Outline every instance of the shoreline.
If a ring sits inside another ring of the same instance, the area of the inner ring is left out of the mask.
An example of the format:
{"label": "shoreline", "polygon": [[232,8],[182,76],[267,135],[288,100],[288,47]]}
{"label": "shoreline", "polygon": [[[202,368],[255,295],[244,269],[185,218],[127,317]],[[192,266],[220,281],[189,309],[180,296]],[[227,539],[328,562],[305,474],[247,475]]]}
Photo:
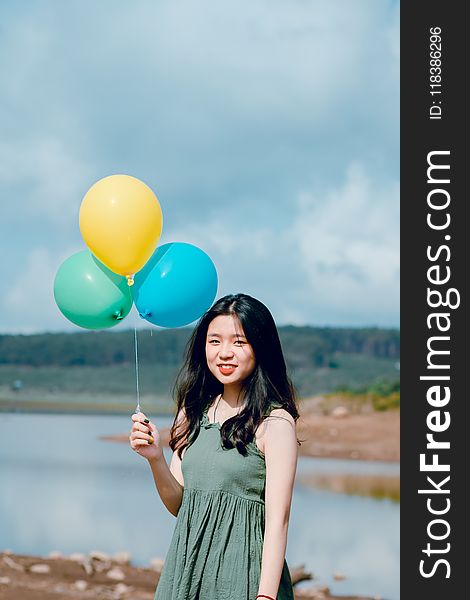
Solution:
{"label": "shoreline", "polygon": [[[7,550],[0,553],[0,600],[57,600],[71,598],[82,600],[93,598],[95,600],[153,600],[155,591],[163,566],[163,559],[152,559],[150,567],[132,566],[129,554],[123,552],[110,556],[100,551],[93,551],[86,555],[78,553],[67,557],[57,552],[51,552],[49,556],[41,556],[17,554]],[[364,596],[332,595],[327,587],[321,586],[297,587],[298,583],[314,579],[300,567],[291,569],[291,576],[294,587],[295,600],[381,600]]]}
{"label": "shoreline", "polygon": [[[399,463],[400,459],[400,410],[351,413],[346,410],[333,410],[328,414],[320,414],[315,411],[308,410],[309,406],[305,404],[301,409],[301,414],[297,424],[297,436],[301,443],[299,447],[299,455],[317,458],[326,458],[391,462]],[[11,401],[0,400],[0,413],[21,414],[129,415],[134,412],[135,405],[88,405],[77,403],[65,404],[54,402],[39,403],[35,401],[15,403]],[[99,438],[109,441],[128,443],[128,433],[109,435],[104,434]],[[169,427],[159,429],[162,444],[168,447],[169,435]],[[157,424],[160,417],[168,418],[174,415],[161,412],[150,418]]]}
{"label": "shoreline", "polygon": [[[316,458],[327,458],[400,463],[400,416],[399,411],[388,411],[377,413],[344,415],[340,417],[332,415],[306,415],[299,418],[297,428],[297,436],[301,443],[299,447],[299,456],[304,456]],[[114,435],[103,435],[99,438],[111,442],[129,443],[129,433]],[[161,442],[165,447],[169,447],[170,427],[159,429]]]}

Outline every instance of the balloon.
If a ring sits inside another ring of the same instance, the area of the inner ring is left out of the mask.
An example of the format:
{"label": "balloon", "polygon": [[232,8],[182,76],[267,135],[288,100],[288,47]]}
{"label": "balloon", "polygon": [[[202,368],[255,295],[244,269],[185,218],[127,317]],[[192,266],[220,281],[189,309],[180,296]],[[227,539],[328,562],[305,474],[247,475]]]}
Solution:
{"label": "balloon", "polygon": [[88,190],[81,204],[79,218],[79,225],[84,241],[96,257],[114,272],[127,277],[129,285],[132,285],[132,276],[143,267],[156,249],[162,230],[162,213],[160,205],[153,191],[139,179],[126,175],[112,175],[99,180]]}
{"label": "balloon", "polygon": [[96,259],[87,249],[71,256],[62,263],[57,272],[54,282],[54,297],[59,308],[66,318],[75,324],[88,329],[102,329],[112,327],[126,317],[132,306],[132,296],[125,277],[120,276],[114,273]]}
{"label": "balloon", "polygon": [[178,327],[189,324],[197,319],[212,305],[217,291],[218,281],[216,268],[208,255],[196,246],[187,243],[175,242],[163,245],[159,247],[143,269],[135,275],[135,283],[132,289],[132,293],[136,307],[141,317],[154,324],[164,327]]}

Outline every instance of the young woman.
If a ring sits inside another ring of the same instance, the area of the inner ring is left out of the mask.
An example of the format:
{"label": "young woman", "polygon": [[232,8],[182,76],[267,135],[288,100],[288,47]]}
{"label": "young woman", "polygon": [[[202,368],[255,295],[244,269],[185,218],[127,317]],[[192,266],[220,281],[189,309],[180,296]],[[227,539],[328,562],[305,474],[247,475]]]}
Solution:
{"label": "young woman", "polygon": [[133,424],[129,439],[132,449],[149,461],[158,493],[166,507],[177,519],[174,533],[155,594],[155,600],[253,600],[260,599],[294,600],[293,588],[285,556],[292,494],[297,462],[296,422],[299,417],[293,387],[288,376],[276,327],[272,315],[263,303],[245,294],[224,296],[202,316],[189,341],[184,364],[176,383],[177,413],[171,431],[170,447],[173,451],[170,467],[166,464],[156,426],[142,413],[132,415]]}

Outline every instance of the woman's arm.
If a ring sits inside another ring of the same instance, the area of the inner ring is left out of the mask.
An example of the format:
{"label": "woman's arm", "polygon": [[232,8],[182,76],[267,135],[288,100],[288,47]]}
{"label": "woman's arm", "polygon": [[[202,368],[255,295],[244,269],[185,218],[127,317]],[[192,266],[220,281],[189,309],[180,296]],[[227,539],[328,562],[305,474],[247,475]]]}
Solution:
{"label": "woman's arm", "polygon": [[170,513],[176,517],[179,511],[181,505],[184,488],[184,481],[182,481],[181,462],[176,452],[174,452],[172,458],[169,468],[164,456],[148,460],[152,473],[157,491],[163,503]]}
{"label": "woman's arm", "polygon": [[[162,501],[170,513],[176,517],[179,511],[181,505],[184,489],[184,481],[181,466],[181,460],[176,452],[173,453],[169,468],[163,456],[159,459],[149,460],[149,462],[156,487]],[[176,421],[178,428],[186,426],[186,416],[185,416],[184,408],[178,413]]]}
{"label": "woman's arm", "polygon": [[[159,496],[170,513],[177,517],[182,500],[184,488],[184,482],[181,467],[181,460],[176,452],[174,451],[169,468],[165,459],[160,443],[160,435],[154,423],[148,420],[143,413],[131,415],[134,422],[130,437],[131,447],[137,452],[148,460]],[[184,411],[178,413],[177,426],[183,425],[185,420]]]}
{"label": "woman's arm", "polygon": [[292,416],[283,409],[275,409],[262,425],[263,430],[261,434],[264,445],[264,450],[266,466],[265,513],[265,525],[261,572],[258,593],[269,595],[276,599],[284,563],[287,544],[288,525],[298,454],[295,422]]}

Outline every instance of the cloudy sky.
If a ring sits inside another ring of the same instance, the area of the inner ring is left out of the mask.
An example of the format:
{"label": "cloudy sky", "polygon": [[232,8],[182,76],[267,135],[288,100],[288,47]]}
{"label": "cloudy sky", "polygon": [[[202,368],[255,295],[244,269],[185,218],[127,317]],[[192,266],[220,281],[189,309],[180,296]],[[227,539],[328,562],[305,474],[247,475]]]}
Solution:
{"label": "cloudy sky", "polygon": [[[219,295],[243,290],[268,304],[278,324],[399,326],[399,5],[393,0],[239,0],[232,2],[176,0],[26,1],[0,4],[0,203],[0,254],[3,288],[0,300],[0,332],[79,330],[60,314],[52,295],[53,279],[63,259],[85,247],[78,227],[78,212],[83,195],[96,180],[113,173],[126,173],[142,179],[156,192],[164,214],[162,242],[183,241],[195,244],[210,254],[219,272]],[[129,327],[129,320],[117,327]]]}

